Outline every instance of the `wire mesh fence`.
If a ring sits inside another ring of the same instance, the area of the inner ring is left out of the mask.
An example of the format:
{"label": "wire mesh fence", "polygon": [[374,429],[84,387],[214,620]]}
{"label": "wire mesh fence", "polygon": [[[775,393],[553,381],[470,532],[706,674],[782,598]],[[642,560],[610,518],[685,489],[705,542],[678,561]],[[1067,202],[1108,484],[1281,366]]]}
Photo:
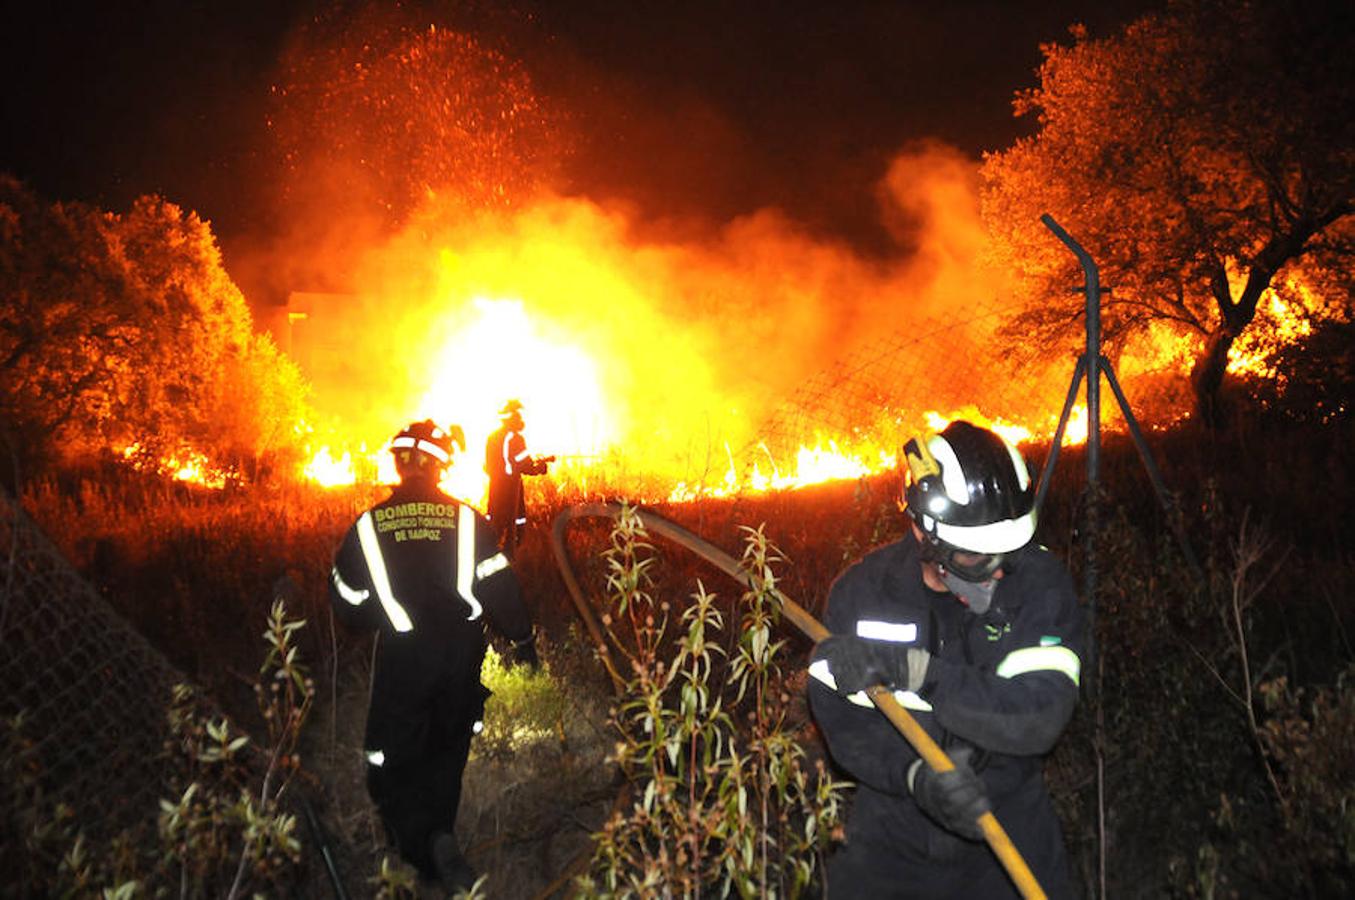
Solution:
{"label": "wire mesh fence", "polygon": [[779,459],[796,448],[831,438],[833,442],[895,449],[928,424],[927,412],[945,416],[960,413],[1053,431],[1073,366],[1072,358],[1061,376],[1059,369],[1018,374],[998,352],[994,331],[1008,319],[1011,311],[994,306],[979,304],[947,318],[917,317],[905,332],[882,333],[832,365],[808,376],[790,396],[781,402],[761,428],[761,443]]}
{"label": "wire mesh fence", "polygon": [[33,802],[32,787],[36,787],[44,803],[68,805],[88,838],[106,837],[144,824],[155,815],[162,789],[164,747],[169,734],[166,709],[173,685],[186,679],[99,595],[75,569],[7,492],[0,491],[0,546],[5,554],[0,597],[0,717],[21,758],[8,760],[0,787],[0,806],[10,826],[23,805]]}

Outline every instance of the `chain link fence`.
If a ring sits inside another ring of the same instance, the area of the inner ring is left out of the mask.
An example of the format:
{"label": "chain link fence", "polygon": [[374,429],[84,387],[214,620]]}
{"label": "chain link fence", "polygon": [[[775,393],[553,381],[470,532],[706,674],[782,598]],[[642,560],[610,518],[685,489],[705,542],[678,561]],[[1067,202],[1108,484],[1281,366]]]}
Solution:
{"label": "chain link fence", "polygon": [[946,320],[936,316],[919,316],[905,332],[882,333],[831,366],[808,376],[790,397],[780,403],[761,429],[765,452],[781,459],[801,446],[810,446],[831,439],[845,450],[868,446],[896,451],[910,437],[929,426],[928,411],[944,417],[962,415],[1030,428],[1035,435],[1053,433],[1075,363],[1070,357],[1066,366],[1017,374],[1001,354],[994,331],[1010,317],[1010,310],[979,303]]}
{"label": "chain link fence", "polygon": [[10,837],[23,805],[32,803],[35,785],[44,804],[65,804],[75,812],[77,826],[90,838],[108,837],[153,821],[163,789],[164,746],[169,734],[166,711],[173,684],[187,681],[83,579],[8,492],[0,491],[0,546],[5,554],[0,612],[0,726],[18,752],[8,760],[0,786],[0,805]]}

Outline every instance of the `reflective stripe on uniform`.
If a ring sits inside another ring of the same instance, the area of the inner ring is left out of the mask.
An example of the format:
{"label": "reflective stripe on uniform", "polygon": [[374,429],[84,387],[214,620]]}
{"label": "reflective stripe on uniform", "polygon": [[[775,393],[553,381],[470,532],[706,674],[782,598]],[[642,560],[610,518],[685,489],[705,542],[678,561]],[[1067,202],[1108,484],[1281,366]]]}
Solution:
{"label": "reflective stripe on uniform", "polygon": [[[896,701],[903,707],[917,711],[932,711],[932,705],[913,691],[894,690],[893,695]],[[869,707],[874,705],[863,690],[850,695],[847,699],[858,705]]]}
{"label": "reflective stripe on uniform", "polygon": [[1056,671],[1067,675],[1075,685],[1080,684],[1080,659],[1075,652],[1064,646],[1039,646],[1018,649],[1007,655],[996,669],[996,675],[1009,679],[1026,673],[1038,671]]}
{"label": "reflective stripe on uniform", "polygon": [[[893,695],[897,702],[906,708],[921,711],[931,711],[933,706],[913,691],[894,690]],[[821,659],[813,662],[809,668],[809,674],[833,690],[837,691],[837,684],[826,659]],[[846,697],[850,702],[865,707],[874,707],[872,702],[865,691],[858,691]]]}
{"label": "reflective stripe on uniform", "polygon": [[353,588],[344,581],[337,567],[332,569],[331,578],[337,592],[349,604],[357,606],[366,600],[370,594],[369,590]]}
{"label": "reflective stripe on uniform", "polygon": [[525,449],[512,458],[514,462],[520,462],[529,457],[529,452]]}
{"label": "reflective stripe on uniform", "polygon": [[378,767],[383,766],[385,761],[384,752],[381,750],[376,750],[372,751],[367,751],[366,755],[368,763],[373,766]]}
{"label": "reflective stripe on uniform", "polygon": [[368,510],[359,519],[356,527],[362,551],[378,598],[396,632],[407,632],[413,629],[412,622],[404,609],[394,597],[373,522],[372,514]]}
{"label": "reflective stripe on uniform", "polygon": [[502,551],[480,562],[475,568],[475,575],[477,580],[483,580],[496,573],[508,567],[509,561]]}
{"label": "reflective stripe on uniform", "polygon": [[859,637],[876,640],[907,643],[917,641],[917,623],[902,623],[872,620],[862,620],[857,622],[856,632]]}
{"label": "reflective stripe on uniform", "polygon": [[475,534],[476,530],[475,511],[470,507],[462,503],[458,508],[457,551],[456,564],[456,586],[458,594],[471,606],[471,613],[467,618],[473,621],[481,615],[482,607],[474,595],[473,586],[476,570]]}

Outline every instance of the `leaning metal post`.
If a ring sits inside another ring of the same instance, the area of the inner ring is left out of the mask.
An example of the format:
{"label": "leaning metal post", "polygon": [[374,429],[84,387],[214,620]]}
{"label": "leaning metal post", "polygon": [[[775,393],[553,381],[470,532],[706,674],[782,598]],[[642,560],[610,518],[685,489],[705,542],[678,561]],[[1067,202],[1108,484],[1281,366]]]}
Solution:
{"label": "leaning metal post", "polygon": [[1096,609],[1096,568],[1095,541],[1097,534],[1100,444],[1100,379],[1104,375],[1120,408],[1151,483],[1176,537],[1184,558],[1197,580],[1203,580],[1203,573],[1174,509],[1174,505],[1140,427],[1107,359],[1100,352],[1100,286],[1099,271],[1092,257],[1047,213],[1040,219],[1077,257],[1085,273],[1086,321],[1086,350],[1078,360],[1049,455],[1042,470],[1036,500],[1037,509],[1041,508],[1049,487],[1069,414],[1082,378],[1087,378],[1088,433],[1087,452],[1087,507],[1084,533],[1085,547],[1084,592],[1089,606],[1090,624],[1094,629]]}
{"label": "leaning metal post", "polygon": [[[1084,292],[1086,305],[1086,341],[1084,354],[1078,359],[1050,452],[1042,469],[1036,500],[1037,511],[1041,508],[1049,487],[1066,425],[1082,378],[1086,378],[1088,419],[1086,504],[1084,532],[1084,589],[1088,610],[1088,633],[1095,635],[1097,606],[1096,597],[1097,556],[1095,552],[1098,524],[1100,443],[1100,378],[1104,374],[1123,415],[1152,484],[1189,566],[1199,581],[1203,576],[1178,517],[1173,514],[1173,504],[1136,419],[1107,359],[1100,352],[1100,285],[1098,268],[1089,253],[1047,213],[1040,219],[1077,257],[1085,274]],[[1103,707],[1097,703],[1098,779],[1098,809],[1104,817],[1104,756],[1100,749]],[[1101,884],[1104,897],[1105,859],[1104,821],[1102,817],[1101,864]],[[1099,693],[1099,677],[1086,680],[1093,698]],[[1094,666],[1094,648],[1087,659],[1088,669]]]}
{"label": "leaning metal post", "polygon": [[1077,257],[1085,273],[1086,348],[1078,363],[1072,386],[1066,399],[1055,444],[1041,474],[1041,499],[1053,472],[1054,452],[1062,438],[1061,432],[1076,394],[1078,375],[1085,374],[1088,417],[1088,431],[1086,455],[1086,504],[1084,536],[1084,595],[1089,611],[1089,627],[1094,635],[1096,612],[1096,559],[1095,548],[1099,483],[1100,435],[1100,383],[1101,365],[1100,342],[1100,293],[1099,269],[1089,253],[1046,212],[1040,219]]}

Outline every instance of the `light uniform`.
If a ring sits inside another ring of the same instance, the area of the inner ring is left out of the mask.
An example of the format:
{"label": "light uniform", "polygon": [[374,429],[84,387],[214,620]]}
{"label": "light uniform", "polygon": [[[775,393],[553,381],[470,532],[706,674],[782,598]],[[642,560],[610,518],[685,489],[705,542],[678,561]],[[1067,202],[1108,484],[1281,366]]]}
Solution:
{"label": "light uniform", "polygon": [[392,839],[404,857],[429,878],[434,876],[428,841],[434,833],[452,832],[472,734],[481,722],[487,692],[479,678],[486,647],[486,624],[514,643],[528,639],[533,631],[518,580],[482,515],[441,492],[429,481],[410,481],[397,486],[389,498],[362,515],[348,531],[337,554],[329,585],[332,605],[339,619],[351,627],[379,632],[365,739],[369,789]]}
{"label": "light uniform", "polygon": [[[951,594],[930,590],[923,581],[917,542],[910,536],[873,552],[843,573],[831,588],[825,623],[830,632],[924,648],[932,654],[927,681],[917,692],[896,692],[896,697],[945,750],[967,744],[977,748],[972,764],[985,785],[994,813],[1050,898],[1074,897],[1060,826],[1043,783],[1042,762],[1075,709],[1086,638],[1085,618],[1065,567],[1051,554],[1033,546],[1008,555],[989,611],[977,616]],[[907,787],[907,771],[919,755],[862,693],[845,698],[836,693],[826,659],[811,666],[810,705],[835,761],[859,784],[847,825],[847,842],[828,863],[828,894],[835,898],[999,898],[1020,896],[987,844],[965,840],[938,826],[920,810]]]}

